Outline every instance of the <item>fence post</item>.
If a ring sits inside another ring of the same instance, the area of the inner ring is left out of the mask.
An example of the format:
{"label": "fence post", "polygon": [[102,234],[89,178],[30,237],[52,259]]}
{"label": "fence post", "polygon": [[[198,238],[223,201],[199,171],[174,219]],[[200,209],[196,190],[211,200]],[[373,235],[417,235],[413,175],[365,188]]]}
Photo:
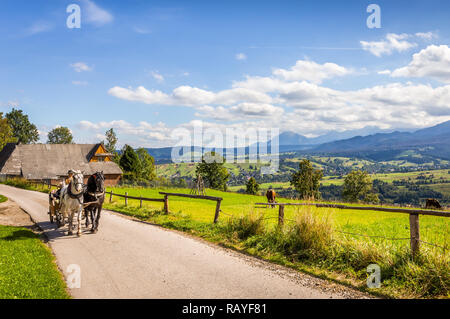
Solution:
{"label": "fence post", "polygon": [[127,198],[128,194],[129,193],[125,192],[125,206],[129,205],[128,204],[128,196]]}
{"label": "fence post", "polygon": [[278,225],[282,228],[284,224],[284,205],[279,205],[279,212],[278,221]]}
{"label": "fence post", "polygon": [[109,202],[112,203],[112,195],[113,193],[112,190],[110,194],[109,192]]}
{"label": "fence post", "polygon": [[214,224],[218,222],[220,212],[221,200],[217,200],[215,215],[214,220]]}
{"label": "fence post", "polygon": [[142,208],[143,204],[142,195],[140,197],[140,208]]}
{"label": "fence post", "polygon": [[164,211],[167,215],[169,212],[169,208],[168,195],[165,195],[164,198]]}
{"label": "fence post", "polygon": [[409,218],[410,224],[410,235],[411,239],[410,240],[411,250],[413,257],[417,255],[417,253],[419,253],[420,246],[420,242],[419,221],[419,215],[417,214],[410,214]]}

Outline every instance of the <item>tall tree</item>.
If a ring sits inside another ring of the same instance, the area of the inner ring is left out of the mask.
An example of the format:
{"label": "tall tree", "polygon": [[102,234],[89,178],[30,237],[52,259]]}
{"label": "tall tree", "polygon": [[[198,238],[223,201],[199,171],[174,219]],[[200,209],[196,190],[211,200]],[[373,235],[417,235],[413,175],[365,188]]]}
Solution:
{"label": "tall tree", "polygon": [[148,152],[145,148],[138,148],[136,152],[139,158],[140,162],[140,177],[146,180],[154,180],[156,177],[154,159]]}
{"label": "tall tree", "polygon": [[224,168],[225,159],[220,155],[215,152],[210,152],[203,155],[201,161],[196,168],[196,175],[201,175],[207,187],[214,189],[226,191],[227,189],[227,181],[230,175],[225,167]]}
{"label": "tall tree", "polygon": [[112,128],[105,132],[106,140],[106,144],[103,140],[103,143],[108,153],[114,154],[114,157],[112,157],[112,161],[119,165],[120,165],[120,160],[121,156],[119,154],[116,150],[116,146],[118,141],[118,139],[115,132],[114,132],[113,128]]}
{"label": "tall tree", "polygon": [[116,151],[116,145],[118,140],[116,134],[113,129],[114,128],[112,128],[105,132],[106,139],[106,143],[104,144],[107,151],[107,152],[111,153],[115,153]]}
{"label": "tall tree", "polygon": [[357,202],[361,200],[369,202],[378,202],[378,196],[372,192],[373,190],[373,183],[370,176],[367,172],[359,170],[354,170],[345,177],[343,187],[342,196],[346,201],[353,202]]}
{"label": "tall tree", "polygon": [[320,181],[323,176],[323,171],[316,169],[314,169],[312,164],[309,160],[303,159],[299,164],[299,170],[292,174],[290,183],[297,191],[302,199],[320,199],[321,195],[319,191]]}
{"label": "tall tree", "polygon": [[48,134],[48,139],[47,144],[73,144],[73,137],[71,132],[69,128],[65,127],[58,127],[51,130]]}
{"label": "tall tree", "polygon": [[2,112],[0,112],[0,152],[6,144],[15,141],[12,129],[9,124],[7,118],[4,118]]}
{"label": "tall tree", "polygon": [[258,193],[260,185],[259,187],[259,185],[254,177],[250,177],[247,182],[246,185],[246,193],[248,194],[255,195]]}
{"label": "tall tree", "polygon": [[119,164],[126,174],[125,173],[125,177],[131,179],[131,180],[135,180],[139,178],[140,172],[141,167],[139,158],[137,154],[131,146],[127,145],[125,145],[122,151],[122,153]]}
{"label": "tall tree", "polygon": [[13,108],[12,111],[6,114],[6,118],[8,119],[8,122],[12,129],[14,137],[16,141],[25,144],[29,144],[36,143],[39,139],[39,134],[36,126],[29,121],[28,115],[24,114],[22,110],[17,110]]}

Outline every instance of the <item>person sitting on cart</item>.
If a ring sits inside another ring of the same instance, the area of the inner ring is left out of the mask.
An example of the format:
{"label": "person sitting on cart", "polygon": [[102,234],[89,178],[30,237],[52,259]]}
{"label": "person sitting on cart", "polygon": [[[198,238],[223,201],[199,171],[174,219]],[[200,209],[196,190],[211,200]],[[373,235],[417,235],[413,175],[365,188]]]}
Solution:
{"label": "person sitting on cart", "polygon": [[63,180],[60,184],[60,186],[58,190],[54,193],[55,197],[59,199],[62,188],[68,185],[69,185],[72,180],[73,176],[75,172],[74,170],[70,169],[68,172],[68,177]]}

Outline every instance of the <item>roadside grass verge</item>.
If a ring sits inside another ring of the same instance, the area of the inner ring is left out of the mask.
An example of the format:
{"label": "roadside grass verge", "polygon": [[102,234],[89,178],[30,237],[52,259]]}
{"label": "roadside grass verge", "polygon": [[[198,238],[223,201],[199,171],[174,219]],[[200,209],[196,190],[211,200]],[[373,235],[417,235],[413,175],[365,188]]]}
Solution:
{"label": "roadside grass verge", "polygon": [[62,276],[56,266],[54,257],[49,248],[44,245],[40,240],[38,235],[25,228],[5,226],[0,225],[0,299],[66,299],[70,298],[66,290],[66,286]]}
{"label": "roadside grass verge", "polygon": [[7,201],[7,198],[5,196],[1,195],[0,196],[0,203],[2,203]]}

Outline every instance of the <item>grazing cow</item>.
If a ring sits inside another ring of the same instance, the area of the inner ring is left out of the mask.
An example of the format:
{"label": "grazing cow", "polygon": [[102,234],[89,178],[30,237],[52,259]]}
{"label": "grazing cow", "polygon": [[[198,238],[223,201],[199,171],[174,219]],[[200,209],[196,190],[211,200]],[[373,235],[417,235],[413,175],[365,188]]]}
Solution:
{"label": "grazing cow", "polygon": [[[266,198],[267,196],[268,203],[276,203],[275,199],[276,197],[276,192],[272,189],[270,187],[266,193]],[[274,206],[276,205],[271,205],[272,208],[276,207]]]}
{"label": "grazing cow", "polygon": [[428,199],[426,200],[426,204],[425,208],[428,209],[433,208],[438,209],[442,209],[442,207],[439,202],[435,199]]}

